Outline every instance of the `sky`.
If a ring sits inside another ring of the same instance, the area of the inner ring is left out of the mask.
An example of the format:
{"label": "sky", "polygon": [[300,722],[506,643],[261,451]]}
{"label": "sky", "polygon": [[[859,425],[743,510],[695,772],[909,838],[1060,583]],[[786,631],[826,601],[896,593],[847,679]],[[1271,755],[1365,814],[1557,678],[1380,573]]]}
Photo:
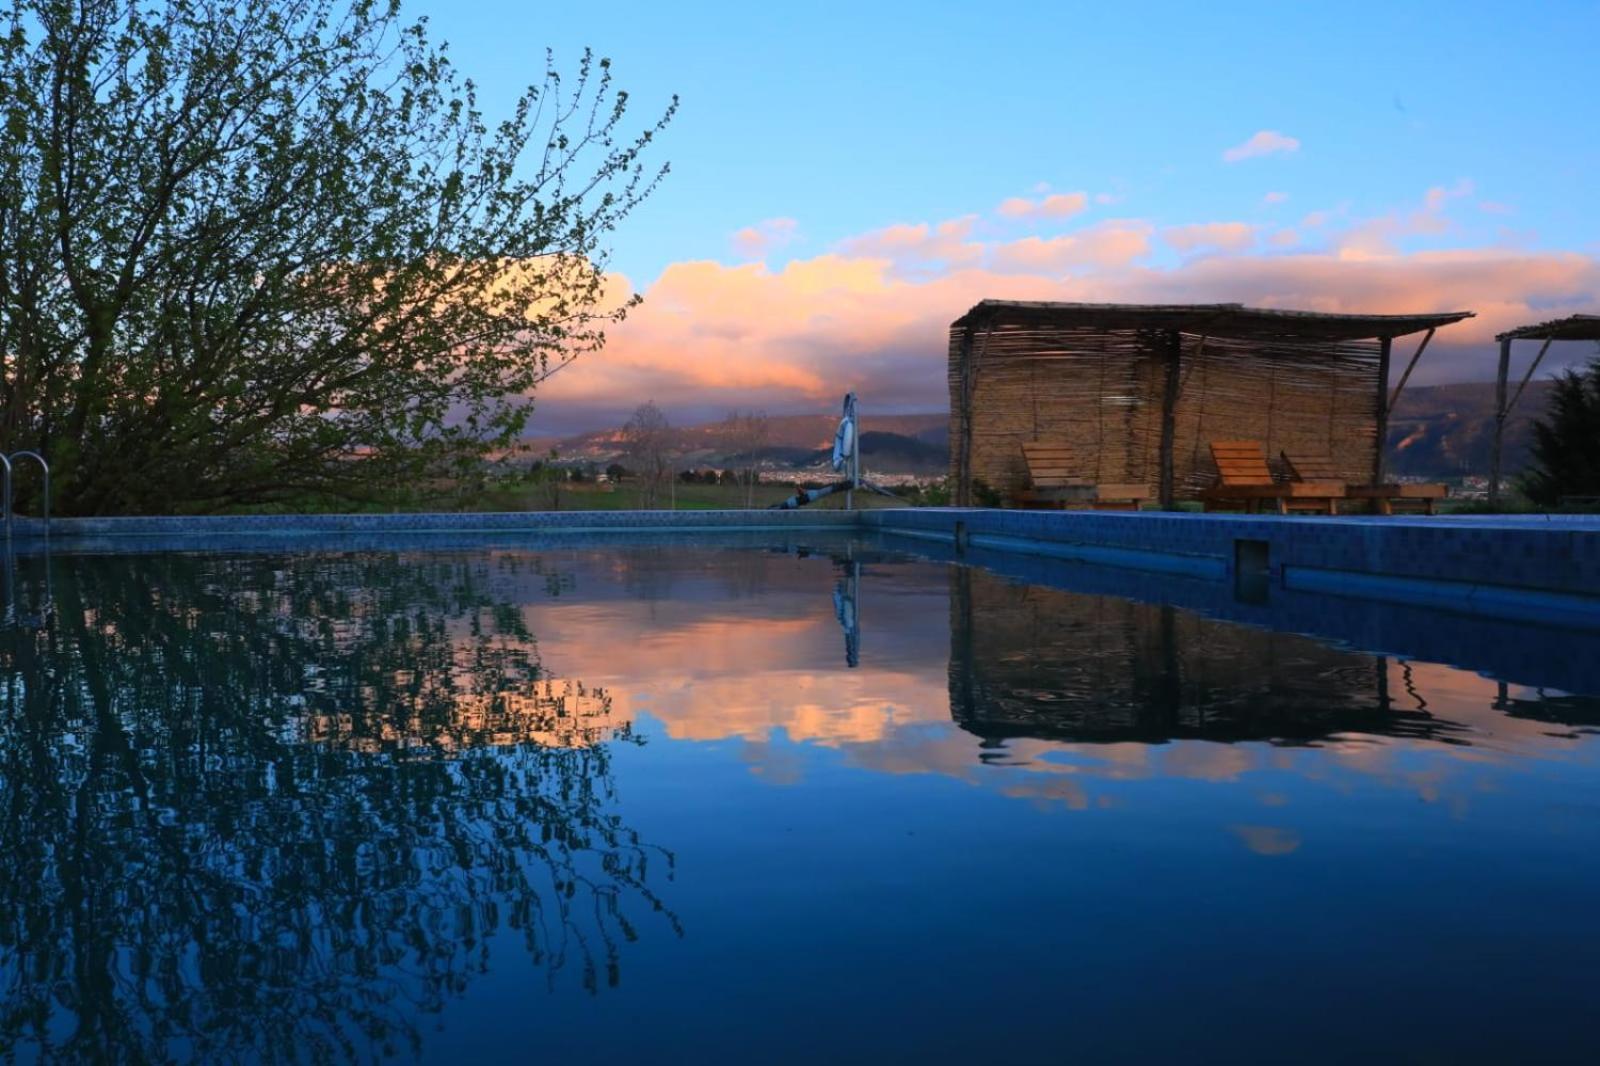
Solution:
{"label": "sky", "polygon": [[[1600,2],[1260,4],[637,3],[534,5],[503,0],[409,0],[478,89],[487,116],[500,116],[542,71],[546,47],[570,71],[586,45],[609,59],[642,124],[678,95],[682,106],[651,158],[672,164],[670,176],[613,236],[612,289],[645,297],[601,352],[586,355],[539,390],[533,431],[557,434],[619,423],[637,403],[651,399],[684,425],[752,406],[775,413],[832,412],[847,389],[860,391],[864,409],[910,413],[945,409],[946,326],[979,298],[1203,302],[1354,312],[1477,311],[1477,318],[1440,332],[1412,380],[1420,384],[1492,378],[1496,331],[1573,312],[1600,312],[1600,78],[1593,61]],[[1588,358],[1586,345],[1553,347],[1546,367]]]}

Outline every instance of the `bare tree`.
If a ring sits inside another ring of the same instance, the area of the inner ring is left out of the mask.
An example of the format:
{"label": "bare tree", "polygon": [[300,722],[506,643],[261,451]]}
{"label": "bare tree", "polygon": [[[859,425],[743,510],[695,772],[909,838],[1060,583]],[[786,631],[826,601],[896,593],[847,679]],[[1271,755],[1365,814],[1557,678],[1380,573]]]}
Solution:
{"label": "bare tree", "polygon": [[747,508],[754,506],[754,486],[758,478],[758,466],[760,453],[767,443],[770,431],[769,420],[765,411],[748,410],[743,412],[730,412],[721,425],[721,434],[739,484],[744,490],[744,503]]}
{"label": "bare tree", "polygon": [[659,495],[663,486],[670,486],[671,475],[670,448],[671,426],[665,415],[652,401],[639,405],[623,428],[622,435],[626,450],[638,473],[643,506],[652,509],[659,505]]}

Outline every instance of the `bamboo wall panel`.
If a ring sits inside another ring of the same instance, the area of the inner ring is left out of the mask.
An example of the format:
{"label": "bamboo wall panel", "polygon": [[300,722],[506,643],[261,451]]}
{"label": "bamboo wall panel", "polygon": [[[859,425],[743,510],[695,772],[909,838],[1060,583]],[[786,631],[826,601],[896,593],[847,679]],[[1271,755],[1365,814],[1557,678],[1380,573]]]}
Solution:
{"label": "bamboo wall panel", "polygon": [[[962,328],[952,329],[950,350],[951,474],[959,481],[969,454],[971,476],[1009,494],[1027,486],[1020,445],[1032,439],[1066,443],[1072,448],[1076,475],[1091,481],[1158,485],[1162,390],[1170,342],[1167,332],[1007,325],[977,326],[964,349]],[[1181,334],[1180,389],[1174,423],[1174,482],[1178,498],[1193,498],[1216,478],[1208,446],[1215,439],[1261,440],[1276,467],[1280,450],[1329,457],[1349,483],[1367,481],[1375,459],[1379,348],[1376,340],[1329,342],[1291,336],[1242,339]]]}

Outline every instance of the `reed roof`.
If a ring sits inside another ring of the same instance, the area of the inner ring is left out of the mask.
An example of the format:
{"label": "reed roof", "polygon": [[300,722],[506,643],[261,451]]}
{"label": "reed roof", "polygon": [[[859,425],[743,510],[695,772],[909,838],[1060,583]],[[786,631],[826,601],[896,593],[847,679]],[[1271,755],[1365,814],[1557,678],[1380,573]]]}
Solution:
{"label": "reed roof", "polygon": [[1471,311],[1412,314],[1343,314],[1294,310],[1252,308],[1236,303],[1194,304],[1122,304],[1000,300],[984,299],[951,324],[953,328],[982,324],[1096,328],[1110,330],[1133,329],[1160,329],[1245,339],[1294,337],[1333,341],[1402,336],[1448,325],[1473,316]]}
{"label": "reed roof", "polygon": [[1600,315],[1576,314],[1563,318],[1520,327],[1498,334],[1496,340],[1529,339],[1554,340],[1587,340],[1600,341]]}

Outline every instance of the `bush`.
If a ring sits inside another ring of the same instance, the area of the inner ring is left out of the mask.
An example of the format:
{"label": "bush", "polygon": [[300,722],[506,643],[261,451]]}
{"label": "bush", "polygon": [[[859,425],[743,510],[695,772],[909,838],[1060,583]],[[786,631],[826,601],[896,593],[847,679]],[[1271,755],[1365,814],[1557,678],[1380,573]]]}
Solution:
{"label": "bush", "polygon": [[1529,500],[1540,507],[1552,509],[1562,507],[1571,498],[1600,499],[1600,356],[1596,356],[1582,371],[1570,369],[1557,378],[1545,414],[1534,422],[1533,464],[1521,477],[1519,487]]}

